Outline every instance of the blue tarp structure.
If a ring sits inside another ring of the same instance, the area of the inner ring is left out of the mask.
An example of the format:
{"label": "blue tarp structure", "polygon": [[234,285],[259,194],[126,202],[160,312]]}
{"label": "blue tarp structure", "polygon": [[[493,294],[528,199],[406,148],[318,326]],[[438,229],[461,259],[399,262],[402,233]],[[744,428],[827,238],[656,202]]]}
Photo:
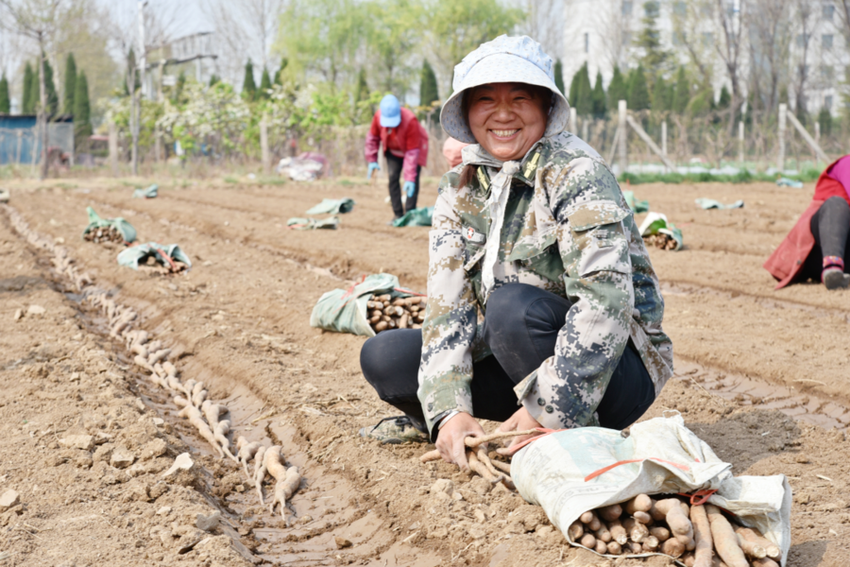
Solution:
{"label": "blue tarp structure", "polygon": [[32,164],[34,154],[37,162],[41,151],[36,129],[36,116],[25,115],[23,116],[0,116],[0,165],[13,163]]}

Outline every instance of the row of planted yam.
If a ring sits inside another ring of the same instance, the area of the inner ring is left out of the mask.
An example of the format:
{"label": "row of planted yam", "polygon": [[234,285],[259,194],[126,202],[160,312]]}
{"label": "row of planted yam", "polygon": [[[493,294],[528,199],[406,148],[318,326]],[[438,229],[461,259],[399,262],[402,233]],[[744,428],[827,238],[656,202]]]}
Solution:
{"label": "row of planted yam", "polygon": [[631,555],[653,553],[661,553],[677,558],[688,567],[779,567],[780,548],[755,530],[731,522],[718,507],[709,504],[692,506],[676,497],[653,498],[644,493],[624,503],[611,505],[585,512],[568,529],[569,539],[601,554],[616,555]]}

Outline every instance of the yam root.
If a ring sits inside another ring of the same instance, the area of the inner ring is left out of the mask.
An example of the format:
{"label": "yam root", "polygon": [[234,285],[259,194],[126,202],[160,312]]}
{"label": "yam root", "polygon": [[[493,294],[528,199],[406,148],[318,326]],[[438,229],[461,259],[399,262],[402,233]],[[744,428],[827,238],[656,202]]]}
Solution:
{"label": "yam root", "polygon": [[749,564],[738,542],[737,536],[730,523],[722,514],[718,508],[707,503],[705,506],[708,519],[710,526],[710,531],[714,546],[717,554],[728,567],[749,567]]}
{"label": "yam root", "polygon": [[578,542],[584,534],[584,529],[583,524],[579,521],[575,521],[569,526],[567,534],[569,541],[574,542]]}
{"label": "yam root", "polygon": [[607,552],[607,544],[597,538],[595,546],[595,551],[600,554],[606,554]]}
{"label": "yam root", "polygon": [[662,543],[660,549],[661,553],[668,555],[672,557],[677,558],[681,556],[685,551],[685,546],[678,539],[674,538],[670,538]]}
{"label": "yam root", "polygon": [[666,527],[660,526],[653,526],[649,528],[650,534],[655,537],[661,542],[665,541],[671,537],[670,531]]}
{"label": "yam root", "polygon": [[607,549],[608,553],[614,555],[618,555],[622,554],[622,548],[621,544],[615,541],[607,542]]}
{"label": "yam root", "polygon": [[618,504],[613,504],[615,505],[606,506],[599,508],[597,511],[600,517],[606,521],[611,521],[619,519],[623,512],[622,507]]}
{"label": "yam root", "polygon": [[200,435],[214,447],[221,457],[225,456],[224,451],[206,421],[205,422],[200,410],[178,395],[173,399],[177,405],[181,405],[178,400],[185,402],[185,406],[180,411],[178,415],[188,419],[191,424],[197,429]]}
{"label": "yam root", "polygon": [[582,537],[579,543],[583,546],[590,549],[594,549],[596,544],[596,539],[594,535],[589,533],[585,533]]}
{"label": "yam root", "polygon": [[695,544],[694,557],[694,567],[711,567],[711,563],[713,554],[713,541],[708,518],[704,506],[691,506],[690,511],[690,517],[693,527]]}
{"label": "yam root", "polygon": [[261,506],[264,506],[264,499],[262,489],[262,483],[265,475],[264,458],[267,447],[261,444],[254,457],[254,468],[253,479],[258,493]]}
{"label": "yam root", "polygon": [[248,463],[254,456],[260,448],[260,443],[256,442],[248,442],[244,437],[240,436],[237,440],[237,460],[242,463],[246,476],[250,478],[250,474],[248,470]]}
{"label": "yam root", "polygon": [[780,567],[778,563],[770,558],[767,557],[763,558],[759,558],[753,559],[752,563],[753,567]]}
{"label": "yam root", "polygon": [[627,544],[628,540],[628,534],[622,523],[616,519],[609,522],[609,530],[612,536],[612,539],[618,543],[622,546]]}
{"label": "yam root", "polygon": [[645,494],[641,494],[625,503],[625,511],[630,515],[634,515],[636,511],[648,512],[652,508],[653,502],[649,496]]}
{"label": "yam root", "polygon": [[277,451],[272,451],[270,459],[268,450],[265,459],[269,473],[277,480],[274,490],[274,497],[269,510],[274,513],[274,508],[279,502],[280,506],[281,517],[285,520],[285,510],[286,502],[292,496],[299,486],[301,481],[301,477],[296,466],[285,468],[280,452],[280,447],[276,446]]}
{"label": "yam root", "polygon": [[647,512],[641,511],[635,511],[633,516],[636,521],[645,525],[647,525],[653,522],[651,515]]}
{"label": "yam root", "polygon": [[612,541],[612,537],[610,532],[607,527],[603,524],[598,530],[595,530],[594,534],[597,539],[602,541],[608,543]]}
{"label": "yam root", "polygon": [[779,559],[781,555],[781,550],[777,545],[763,537],[759,532],[753,529],[739,526],[735,526],[734,531],[747,541],[751,541],[764,549],[766,553],[766,556],[772,559]]}

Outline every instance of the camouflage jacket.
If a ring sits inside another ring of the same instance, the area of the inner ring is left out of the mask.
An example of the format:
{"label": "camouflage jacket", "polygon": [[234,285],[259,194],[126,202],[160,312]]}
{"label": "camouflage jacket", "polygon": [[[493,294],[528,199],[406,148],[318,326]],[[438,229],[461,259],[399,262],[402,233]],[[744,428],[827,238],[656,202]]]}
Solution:
{"label": "camouflage jacket", "polygon": [[[508,283],[527,283],[569,299],[573,305],[560,332],[553,355],[514,388],[519,401],[544,427],[565,428],[599,424],[595,413],[621,355],[631,338],[659,393],[673,372],[672,343],[661,328],[664,306],[658,282],[640,234],[615,178],[597,152],[577,137],[567,132],[541,140],[525,155],[511,181],[494,273],[495,288]],[[429,242],[428,303],[425,317],[418,393],[429,429],[433,431],[434,419],[443,412],[456,409],[475,415],[471,398],[472,362],[486,355],[480,338],[479,317],[486,317],[486,298],[482,291],[481,265],[491,220],[487,204],[491,179],[496,176],[500,165],[477,144],[464,149],[464,163],[477,165],[477,175],[467,186],[458,187],[463,164],[448,172],[441,180]]]}

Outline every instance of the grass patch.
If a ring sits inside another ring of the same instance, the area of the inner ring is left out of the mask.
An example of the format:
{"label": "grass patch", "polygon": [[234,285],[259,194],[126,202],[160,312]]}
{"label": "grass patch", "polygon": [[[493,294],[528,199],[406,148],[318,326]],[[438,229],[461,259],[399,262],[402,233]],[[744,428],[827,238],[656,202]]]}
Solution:
{"label": "grass patch", "polygon": [[234,177],[228,176],[223,179],[225,183],[232,184],[236,184],[240,183],[239,179],[238,179]]}
{"label": "grass patch", "polygon": [[[662,183],[673,184],[715,182],[736,184],[761,181],[775,182],[779,175],[770,175],[762,173],[753,174],[747,170],[744,170],[732,175],[715,175],[708,172],[684,174],[674,172],[670,173],[637,173],[626,172],[617,177],[620,182],[636,185],[648,183]],[[785,175],[786,178],[804,182],[811,182],[817,180],[821,172],[813,167],[795,175]]]}
{"label": "grass patch", "polygon": [[261,185],[273,185],[277,186],[284,185],[287,181],[284,177],[263,177],[259,178],[257,182]]}

